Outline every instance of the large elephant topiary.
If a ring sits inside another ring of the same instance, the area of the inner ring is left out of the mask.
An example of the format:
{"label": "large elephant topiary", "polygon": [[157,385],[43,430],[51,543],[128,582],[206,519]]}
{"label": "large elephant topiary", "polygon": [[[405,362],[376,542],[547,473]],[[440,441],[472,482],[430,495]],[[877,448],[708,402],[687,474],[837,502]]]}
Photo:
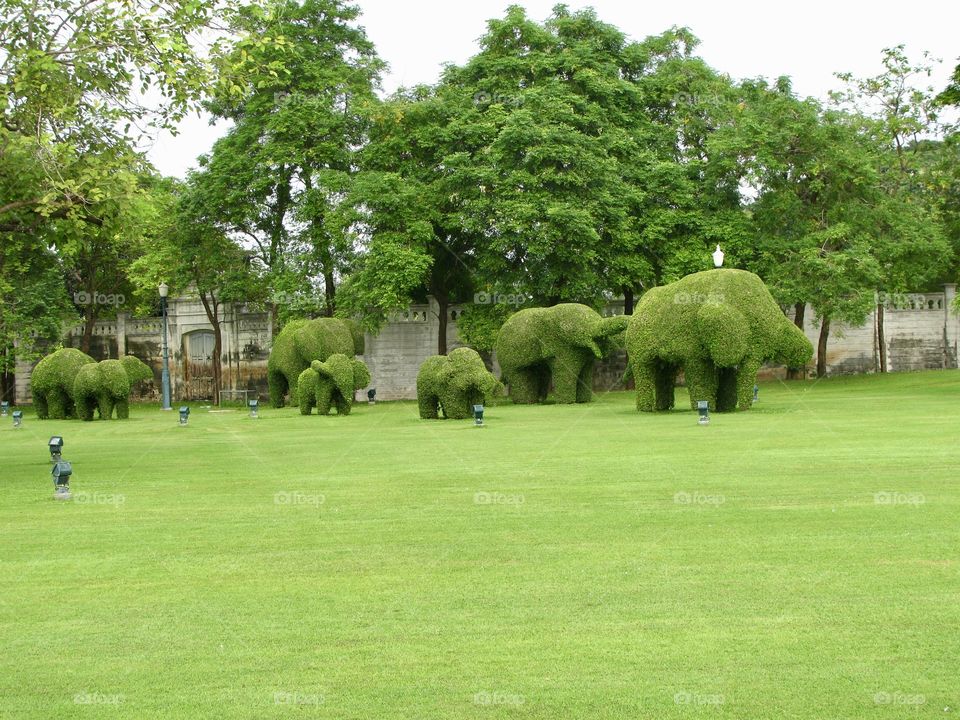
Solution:
{"label": "large elephant topiary", "polygon": [[153,378],[153,372],[148,366],[133,356],[126,356],[121,360],[104,360],[94,364],[88,364],[81,367],[75,379],[73,397],[77,415],[82,420],[93,420],[95,408],[101,419],[110,420],[115,409],[117,419],[127,419],[129,415],[129,398],[132,387],[137,382]]}
{"label": "large elephant topiary", "polygon": [[604,318],[586,305],[568,303],[545,308],[531,308],[518,311],[503,324],[495,344],[495,352],[502,370],[502,380],[509,385],[509,394],[515,403],[536,403],[546,399],[552,377],[557,401],[562,403],[589,402],[592,398],[593,363],[607,354],[613,347],[611,337],[626,329],[627,318],[622,316]]}
{"label": "large elephant topiary", "polygon": [[344,354],[336,353],[328,357],[326,361],[313,361],[310,366],[301,373],[298,379],[298,398],[301,414],[309,415],[315,406],[320,415],[328,415],[332,405],[340,416],[349,414],[353,404],[354,392],[367,386],[370,381],[370,374],[365,364]]}
{"label": "large elephant topiary", "polygon": [[73,395],[74,385],[77,374],[83,366],[97,362],[93,358],[77,349],[71,348],[62,348],[41,359],[34,369],[31,376],[31,391],[37,416],[41,419],[64,419],[75,415]]}
{"label": "large elephant topiary", "polygon": [[289,392],[291,403],[298,404],[297,384],[301,374],[315,360],[325,361],[330,356],[338,353],[351,357],[364,351],[363,333],[353,321],[336,318],[320,318],[312,320],[294,320],[289,322],[275,339],[268,360],[268,381],[271,404],[275,407],[284,407],[285,397]]}
{"label": "large elephant topiary", "polygon": [[486,404],[502,387],[493,374],[488,371],[480,355],[472,348],[460,347],[447,354],[429,357],[421,364],[417,379],[417,393],[420,417],[424,419],[437,419],[441,410],[444,418],[459,419],[471,417],[473,404]]}
{"label": "large elephant topiary", "polygon": [[725,411],[750,408],[757,372],[766,361],[798,367],[810,361],[813,353],[812,346],[800,329],[788,320],[760,278],[747,270],[717,269],[693,274],[667,285],[651,289],[640,300],[630,320],[626,335],[628,352],[637,390],[637,408],[642,411],[667,410],[674,406],[674,386],[679,370],[683,368],[692,408],[700,400],[708,401],[710,409]]}

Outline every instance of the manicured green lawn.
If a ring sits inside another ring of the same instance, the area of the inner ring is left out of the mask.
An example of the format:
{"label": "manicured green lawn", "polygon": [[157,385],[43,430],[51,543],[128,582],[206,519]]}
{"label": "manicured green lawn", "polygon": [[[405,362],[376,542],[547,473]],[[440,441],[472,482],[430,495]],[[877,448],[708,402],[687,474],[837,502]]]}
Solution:
{"label": "manicured green lawn", "polygon": [[[631,393],[612,393],[587,406],[489,407],[482,430],[469,421],[420,421],[414,403],[359,404],[350,417],[301,417],[294,409],[212,413],[195,407],[188,428],[155,407],[135,407],[126,422],[38,421],[28,414],[22,429],[0,426],[0,717],[5,718],[656,718],[875,718],[952,717],[960,712],[960,371],[764,385],[752,412],[716,416],[704,428],[689,409],[656,416],[636,414]],[[54,502],[46,440],[54,433],[65,436],[64,456],[74,464],[73,501]]]}

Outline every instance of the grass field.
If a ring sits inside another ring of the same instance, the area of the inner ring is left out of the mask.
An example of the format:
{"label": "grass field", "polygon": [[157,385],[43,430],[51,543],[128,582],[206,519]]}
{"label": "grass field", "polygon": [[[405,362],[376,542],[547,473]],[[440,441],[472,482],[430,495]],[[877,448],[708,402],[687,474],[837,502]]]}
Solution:
{"label": "grass field", "polygon": [[[612,393],[587,406],[488,407],[483,429],[468,421],[420,421],[414,403],[361,404],[347,417],[301,417],[295,409],[262,409],[260,418],[194,408],[188,428],[155,407],[134,407],[128,422],[38,421],[28,414],[22,429],[0,426],[0,718],[696,718],[899,718],[960,716],[960,371],[761,385],[753,412],[714,416],[704,428],[689,409],[656,416],[636,414],[630,393]],[[65,457],[74,464],[73,501],[53,501],[47,438],[62,433]]]}

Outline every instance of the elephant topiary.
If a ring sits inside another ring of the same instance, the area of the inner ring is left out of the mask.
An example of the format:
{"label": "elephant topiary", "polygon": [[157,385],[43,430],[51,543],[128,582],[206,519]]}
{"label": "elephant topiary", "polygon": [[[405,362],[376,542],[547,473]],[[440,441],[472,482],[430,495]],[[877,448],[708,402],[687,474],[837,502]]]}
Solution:
{"label": "elephant topiary", "polygon": [[545,308],[522,309],[507,319],[497,336],[494,349],[502,371],[502,378],[509,386],[509,394],[515,403],[536,403],[546,399],[552,377],[557,401],[561,403],[589,402],[592,398],[593,363],[604,356],[613,348],[612,337],[625,329],[628,319],[622,316],[604,318],[586,305],[568,303]]}
{"label": "elephant topiary", "polygon": [[315,360],[325,361],[331,355],[339,353],[351,357],[364,351],[363,334],[354,321],[335,318],[319,318],[312,320],[294,320],[288,323],[275,339],[268,360],[268,381],[271,404],[275,407],[283,407],[288,391],[291,403],[299,405],[297,387],[300,375]]}
{"label": "elephant topiary", "polygon": [[460,347],[447,354],[429,357],[421,364],[417,379],[417,393],[420,417],[424,419],[436,419],[440,410],[445,418],[460,419],[471,417],[473,404],[484,404],[503,387],[487,369],[480,355],[472,348]]}
{"label": "elephant topiary", "polygon": [[81,367],[75,379],[73,397],[77,415],[81,420],[94,420],[94,409],[96,408],[101,419],[110,420],[115,409],[118,419],[127,419],[129,415],[129,397],[131,389],[136,382],[153,378],[153,372],[148,366],[133,356],[126,356],[121,360],[105,360]]}
{"label": "elephant topiary", "polygon": [[34,369],[31,376],[31,390],[37,417],[41,419],[63,419],[74,416],[75,412],[73,396],[74,384],[77,374],[83,366],[97,362],[93,358],[77,349],[71,348],[62,348],[41,359]]}
{"label": "elephant topiary", "polygon": [[348,415],[351,410],[355,391],[367,386],[370,381],[370,372],[361,360],[352,359],[344,354],[336,353],[329,356],[326,361],[313,361],[310,366],[301,373],[298,379],[298,398],[301,414],[309,415],[315,406],[320,415],[328,415],[332,406],[336,407],[338,415]]}
{"label": "elephant topiary", "polygon": [[629,323],[626,335],[627,347],[637,391],[637,409],[643,411],[668,410],[674,406],[674,386],[679,370],[683,368],[692,409],[700,399],[708,401],[709,408],[720,411],[750,408],[757,372],[765,361],[799,367],[810,361],[813,353],[812,346],[800,329],[788,320],[760,278],[747,270],[717,269],[693,274],[667,285],[651,289],[641,298]]}

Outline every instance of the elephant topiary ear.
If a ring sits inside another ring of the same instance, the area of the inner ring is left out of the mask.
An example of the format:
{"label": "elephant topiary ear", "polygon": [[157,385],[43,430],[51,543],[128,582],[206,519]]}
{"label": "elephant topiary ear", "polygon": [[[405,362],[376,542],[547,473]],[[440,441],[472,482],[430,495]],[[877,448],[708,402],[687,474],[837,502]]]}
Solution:
{"label": "elephant topiary ear", "polygon": [[702,305],[697,313],[697,331],[702,345],[706,348],[713,363],[719,367],[731,367],[736,365],[745,357],[748,348],[750,329],[745,317],[735,308],[725,303],[707,302]]}
{"label": "elephant topiary ear", "polygon": [[354,388],[358,390],[363,388],[370,384],[371,376],[368,368],[362,361],[354,359],[352,360],[354,376]]}

